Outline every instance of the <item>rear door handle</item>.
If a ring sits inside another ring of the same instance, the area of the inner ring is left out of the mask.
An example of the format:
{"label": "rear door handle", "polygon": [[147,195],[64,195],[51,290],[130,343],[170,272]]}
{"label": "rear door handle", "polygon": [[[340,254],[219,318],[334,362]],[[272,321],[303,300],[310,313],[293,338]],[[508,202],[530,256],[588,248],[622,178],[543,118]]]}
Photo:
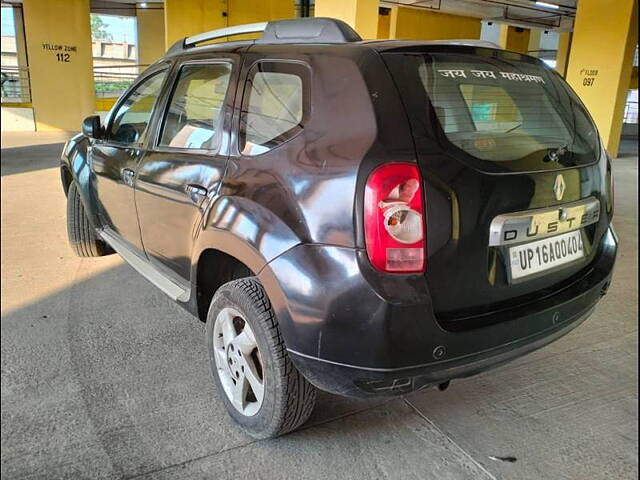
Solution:
{"label": "rear door handle", "polygon": [[186,186],[186,191],[189,197],[194,204],[200,205],[204,199],[207,195],[208,191],[207,189],[199,185],[194,184],[190,184]]}
{"label": "rear door handle", "polygon": [[126,168],[125,167],[122,171],[122,177],[125,184],[131,187],[133,187],[134,183],[134,179],[135,173],[132,169]]}

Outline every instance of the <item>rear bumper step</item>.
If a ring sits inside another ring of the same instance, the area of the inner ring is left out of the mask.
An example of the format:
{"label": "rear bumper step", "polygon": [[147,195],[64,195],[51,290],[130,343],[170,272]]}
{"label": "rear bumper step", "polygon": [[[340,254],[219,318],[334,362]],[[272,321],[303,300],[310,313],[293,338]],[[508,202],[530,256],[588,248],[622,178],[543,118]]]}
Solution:
{"label": "rear bumper step", "polygon": [[548,330],[543,331],[514,343],[501,346],[489,351],[472,354],[467,356],[415,367],[385,370],[379,369],[369,369],[317,359],[289,351],[297,367],[311,383],[323,390],[342,395],[357,397],[388,396],[402,395],[432,386],[439,386],[447,384],[453,379],[468,377],[502,365],[534,351],[551,343],[565,335],[585,321],[593,312],[594,304],[589,309]]}

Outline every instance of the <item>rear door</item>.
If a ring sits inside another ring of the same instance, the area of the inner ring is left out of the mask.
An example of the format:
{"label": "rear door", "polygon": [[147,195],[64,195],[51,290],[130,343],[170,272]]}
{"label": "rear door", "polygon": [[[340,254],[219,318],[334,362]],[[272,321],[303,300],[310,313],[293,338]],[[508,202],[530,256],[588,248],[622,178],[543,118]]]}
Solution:
{"label": "rear door", "polygon": [[599,242],[608,225],[607,164],[594,125],[578,98],[557,74],[535,59],[510,52],[470,47],[422,47],[383,55],[399,88],[413,131],[417,157],[425,181],[427,246],[428,258],[426,275],[437,314],[442,318],[464,318],[520,305],[562,288],[585,273],[597,254]]}
{"label": "rear door", "polygon": [[95,141],[91,149],[91,163],[94,174],[94,186],[99,206],[99,213],[101,223],[138,250],[142,251],[139,226],[135,208],[133,188],[136,168],[148,134],[152,116],[168,71],[168,67],[162,67],[145,75],[118,103],[109,115],[104,139]]}
{"label": "rear door", "polygon": [[176,66],[172,79],[173,87],[167,99],[163,114],[158,119],[153,140],[141,160],[136,176],[136,202],[145,252],[152,263],[182,285],[189,280],[192,249],[206,206],[217,197],[228,156],[229,135],[240,57],[236,54],[220,54],[201,59],[187,60]]}

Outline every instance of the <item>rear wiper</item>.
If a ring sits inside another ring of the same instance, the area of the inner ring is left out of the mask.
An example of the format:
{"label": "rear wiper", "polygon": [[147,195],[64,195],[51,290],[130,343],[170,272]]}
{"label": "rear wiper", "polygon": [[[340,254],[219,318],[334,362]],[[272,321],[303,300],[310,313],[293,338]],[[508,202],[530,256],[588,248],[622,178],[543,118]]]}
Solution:
{"label": "rear wiper", "polygon": [[547,154],[545,157],[545,161],[549,162],[547,161],[557,162],[559,161],[561,156],[562,156],[568,151],[567,148],[568,145],[563,145],[555,149],[549,149]]}
{"label": "rear wiper", "polygon": [[504,132],[502,133],[505,134],[509,133],[521,127],[522,125],[523,124],[519,124],[511,128]]}

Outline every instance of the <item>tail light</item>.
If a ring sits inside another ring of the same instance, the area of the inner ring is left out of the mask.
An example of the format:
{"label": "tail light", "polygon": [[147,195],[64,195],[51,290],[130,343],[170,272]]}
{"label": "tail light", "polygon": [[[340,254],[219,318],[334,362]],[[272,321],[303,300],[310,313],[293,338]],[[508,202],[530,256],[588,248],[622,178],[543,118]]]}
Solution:
{"label": "tail light", "polygon": [[370,174],[365,188],[364,209],[364,225],[366,248],[369,260],[376,269],[385,272],[408,273],[425,271],[425,252],[424,211],[422,181],[417,165],[406,163],[389,163],[379,167]]}

